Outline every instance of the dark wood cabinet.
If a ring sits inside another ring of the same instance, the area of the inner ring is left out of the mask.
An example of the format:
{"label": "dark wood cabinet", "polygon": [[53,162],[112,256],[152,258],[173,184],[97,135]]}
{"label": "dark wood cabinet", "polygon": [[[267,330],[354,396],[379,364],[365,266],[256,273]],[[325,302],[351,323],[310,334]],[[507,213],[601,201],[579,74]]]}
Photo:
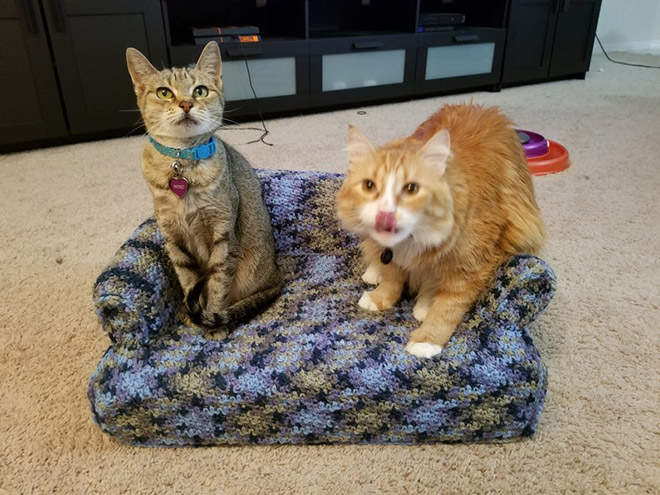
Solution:
{"label": "dark wood cabinet", "polygon": [[558,0],[512,0],[508,26],[502,77],[502,83],[519,82],[530,80],[541,79],[548,76],[556,23],[555,5]]}
{"label": "dark wood cabinet", "polygon": [[[494,0],[486,3],[473,0],[251,0],[0,0],[0,93],[5,97],[0,118],[0,153],[26,147],[127,134],[139,128],[140,117],[125,61],[125,50],[129,45],[141,51],[158,67],[194,64],[207,39],[196,39],[193,27],[258,26],[261,41],[241,44],[225,35],[221,43],[227,121],[312,111],[478,89],[499,90],[503,84],[522,84],[583,75],[589,67],[601,0]],[[458,25],[444,25],[437,15],[460,13],[463,17]]]}
{"label": "dark wood cabinet", "polygon": [[502,74],[502,84],[536,81],[565,76],[583,76],[589,69],[601,0],[512,0],[507,28],[507,37]]}
{"label": "dark wood cabinet", "polygon": [[139,115],[125,61],[125,48],[132,45],[144,52],[156,65],[169,66],[160,2],[152,0],[0,0],[0,93],[6,96],[0,116],[0,148],[14,149],[22,143],[31,143],[76,136],[91,135],[117,130],[128,131],[138,125]]}
{"label": "dark wood cabinet", "polygon": [[67,130],[56,81],[56,76],[50,57],[46,30],[40,14],[40,7],[37,0],[24,0],[19,2],[12,0],[0,0],[0,92],[3,96],[2,110],[0,114],[0,145],[61,137],[67,135]]}
{"label": "dark wood cabinet", "polygon": [[147,55],[156,65],[167,66],[168,62],[160,5],[155,1],[123,0],[104,1],[100,0],[43,0],[44,9],[63,97],[71,132],[77,134],[134,127],[139,118],[135,105],[135,97],[126,67],[125,56],[126,47],[131,46],[137,48]]}
{"label": "dark wood cabinet", "polygon": [[564,0],[557,17],[557,24],[555,32],[549,76],[556,77],[574,74],[583,74],[588,71],[590,64],[597,25],[602,0]]}

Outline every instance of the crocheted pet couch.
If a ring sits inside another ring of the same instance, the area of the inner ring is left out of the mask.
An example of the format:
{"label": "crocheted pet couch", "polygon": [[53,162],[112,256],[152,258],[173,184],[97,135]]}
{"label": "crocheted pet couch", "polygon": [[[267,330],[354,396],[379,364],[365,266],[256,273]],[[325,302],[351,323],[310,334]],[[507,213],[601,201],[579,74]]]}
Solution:
{"label": "crocheted pet couch", "polygon": [[125,443],[144,446],[183,446],[248,444],[485,442],[508,440],[533,434],[546,393],[546,371],[527,328],[550,301],[556,284],[553,272],[542,260],[529,255],[516,256],[500,268],[494,283],[466,317],[441,354],[432,359],[416,358],[403,350],[409,333],[418,325],[412,315],[412,301],[405,300],[389,311],[374,313],[361,310],[356,303],[365,288],[358,251],[358,239],[341,229],[335,218],[334,202],[342,177],[331,174],[284,171],[260,171],[265,197],[271,213],[280,265],[286,284],[280,297],[260,315],[217,339],[206,338],[203,329],[186,325],[181,289],[163,246],[163,238],[154,219],[145,221],[122,247],[95,284],[94,295],[101,324],[113,343],[90,379],[88,392],[94,419],[102,430]]}

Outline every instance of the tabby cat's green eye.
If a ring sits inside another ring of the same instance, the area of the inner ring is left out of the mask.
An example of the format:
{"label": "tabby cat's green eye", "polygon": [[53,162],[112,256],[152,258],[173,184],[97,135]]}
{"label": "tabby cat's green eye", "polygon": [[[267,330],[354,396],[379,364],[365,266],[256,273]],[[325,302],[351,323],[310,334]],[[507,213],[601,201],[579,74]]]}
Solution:
{"label": "tabby cat's green eye", "polygon": [[163,87],[159,87],[156,92],[159,99],[167,100],[173,98],[173,93],[169,88]]}
{"label": "tabby cat's green eye", "polygon": [[202,98],[208,96],[209,91],[207,87],[202,85],[197,87],[193,90],[193,94],[195,98]]}

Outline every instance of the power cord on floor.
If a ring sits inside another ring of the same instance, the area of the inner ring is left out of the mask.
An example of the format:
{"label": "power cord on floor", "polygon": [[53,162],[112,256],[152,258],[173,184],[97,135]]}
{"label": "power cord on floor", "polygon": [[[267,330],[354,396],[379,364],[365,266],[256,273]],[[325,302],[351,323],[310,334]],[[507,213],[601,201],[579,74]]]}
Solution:
{"label": "power cord on floor", "polygon": [[603,46],[597,34],[596,35],[596,39],[601,49],[608,60],[613,63],[630,66],[647,68],[660,69],[660,66],[654,66],[642,64],[631,63],[613,60],[606,51]]}
{"label": "power cord on floor", "polygon": [[274,146],[272,143],[266,142],[264,138],[269,134],[269,132],[264,121],[258,100],[258,98],[252,82],[251,75],[247,58],[245,51],[243,41],[239,40],[244,60],[248,77],[249,84],[252,91],[262,125],[263,131],[262,135],[257,139],[249,142],[246,144],[251,144],[259,141],[268,146]]}

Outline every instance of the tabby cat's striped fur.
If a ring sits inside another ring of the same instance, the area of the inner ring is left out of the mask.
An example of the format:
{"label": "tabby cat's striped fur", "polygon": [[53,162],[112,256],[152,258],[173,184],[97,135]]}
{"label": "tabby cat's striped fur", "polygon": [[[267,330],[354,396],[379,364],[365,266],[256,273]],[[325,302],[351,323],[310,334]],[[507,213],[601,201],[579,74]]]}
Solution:
{"label": "tabby cat's striped fur", "polygon": [[[150,142],[145,145],[142,157],[142,170],[153,196],[155,214],[166,241],[166,247],[184,292],[186,303],[192,322],[210,327],[220,327],[252,316],[280,293],[281,279],[276,263],[274,240],[268,212],[262,198],[260,182],[246,159],[215,136],[218,152],[206,160],[178,160],[190,185],[186,195],[179,199],[169,188],[169,180],[176,175],[172,167],[174,159],[159,153]],[[128,66],[143,119],[149,134],[162,145],[178,149],[191,148],[208,141],[221,123],[224,104],[221,75],[221,59],[218,45],[212,41],[204,49],[195,67],[156,70],[139,51],[129,47],[126,54]]]}

